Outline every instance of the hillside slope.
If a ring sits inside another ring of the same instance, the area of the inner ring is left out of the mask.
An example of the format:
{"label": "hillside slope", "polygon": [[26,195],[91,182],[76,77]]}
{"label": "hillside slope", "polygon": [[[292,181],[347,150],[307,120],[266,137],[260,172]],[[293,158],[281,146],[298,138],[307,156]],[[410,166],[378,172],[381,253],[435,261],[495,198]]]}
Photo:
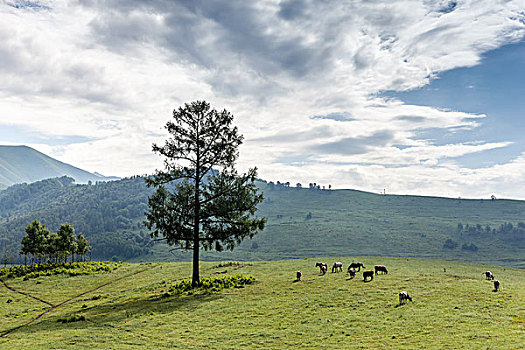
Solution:
{"label": "hillside slope", "polygon": [[[470,200],[429,197],[382,195],[350,190],[317,190],[273,187],[260,181],[258,185],[265,194],[265,200],[259,207],[257,214],[268,218],[267,228],[252,239],[246,240],[232,252],[202,252],[203,260],[272,260],[321,256],[370,255],[422,257],[486,263],[506,266],[525,267],[525,202],[512,200]],[[89,239],[93,247],[92,258],[141,261],[189,261],[192,254],[182,251],[172,251],[164,244],[150,242],[148,231],[143,225],[148,197],[153,190],[146,187],[143,178],[135,177],[118,181],[88,185],[74,185],[65,178],[47,180],[28,185],[17,185],[0,192],[0,249],[7,246],[16,255],[18,244],[28,223],[37,219],[55,231],[63,222],[69,222]]]}
{"label": "hillside slope", "polygon": [[45,179],[66,176],[74,178],[77,183],[84,183],[110,180],[115,178],[107,178],[98,174],[94,174],[75,167],[52,158],[27,146],[6,146],[0,145],[0,188],[5,188],[17,183],[30,183]]}

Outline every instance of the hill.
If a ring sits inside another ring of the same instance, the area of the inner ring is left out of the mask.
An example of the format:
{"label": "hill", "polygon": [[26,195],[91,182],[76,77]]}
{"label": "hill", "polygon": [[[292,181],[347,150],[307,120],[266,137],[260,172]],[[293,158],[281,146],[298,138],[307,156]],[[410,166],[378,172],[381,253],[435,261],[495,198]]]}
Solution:
{"label": "hill", "polygon": [[[250,240],[246,240],[232,252],[202,252],[203,260],[273,260],[321,256],[372,255],[434,258],[485,263],[504,266],[525,267],[525,202],[512,200],[474,200],[411,196],[381,195],[351,190],[323,190],[301,189],[273,186],[264,182],[257,183],[265,195],[265,201],[260,205],[257,215],[269,218],[266,229]],[[183,251],[172,251],[164,244],[150,242],[148,230],[142,225],[147,207],[147,199],[153,190],[146,187],[141,176],[117,181],[87,185],[76,185],[66,178],[45,180],[32,184],[16,185],[0,192],[0,249],[7,249],[13,257],[18,250],[18,244],[28,223],[37,219],[55,231],[61,223],[69,222],[89,239],[93,247],[92,258],[133,261],[189,261],[192,255]]]}
{"label": "hill", "polygon": [[17,183],[30,183],[49,178],[68,176],[74,179],[78,183],[83,183],[113,180],[117,178],[105,177],[99,174],[94,174],[75,167],[52,158],[27,146],[8,146],[0,145],[0,188],[5,188]]}
{"label": "hill", "polygon": [[[372,282],[364,283],[361,274],[350,281],[346,273],[328,273],[322,276],[314,266],[316,259],[306,259],[268,262],[224,263],[211,262],[201,265],[203,277],[254,276],[256,283],[211,293],[201,292],[177,294],[169,293],[170,288],[191,274],[190,263],[124,264],[110,273],[100,273],[83,276],[43,276],[26,280],[21,277],[5,280],[7,286],[0,284],[0,334],[13,330],[0,340],[0,349],[52,349],[65,348],[98,349],[104,348],[127,349],[145,348],[220,349],[376,349],[383,348],[406,349],[522,349],[525,329],[525,270],[436,260],[370,257],[338,257],[323,259],[330,263],[338,259],[347,266],[353,260],[360,260],[368,267],[378,264],[387,265],[389,274],[375,276]],[[502,283],[502,290],[492,293],[493,284],[480,274],[490,269]],[[399,306],[398,293],[407,290],[414,300]],[[294,282],[296,269],[303,272],[302,282]]]}

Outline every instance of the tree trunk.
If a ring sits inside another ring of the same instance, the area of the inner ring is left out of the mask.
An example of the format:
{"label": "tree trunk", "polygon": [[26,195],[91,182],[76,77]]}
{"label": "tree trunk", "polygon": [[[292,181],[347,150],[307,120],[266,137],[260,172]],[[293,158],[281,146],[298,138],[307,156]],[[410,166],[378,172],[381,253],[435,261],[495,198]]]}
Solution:
{"label": "tree trunk", "polygon": [[200,209],[199,202],[199,185],[196,181],[195,194],[195,210],[194,214],[195,218],[194,226],[193,231],[194,229],[193,246],[193,268],[192,283],[192,287],[197,287],[200,281],[199,270],[199,255],[200,243],[199,236],[200,232],[199,221],[200,223],[199,216]]}
{"label": "tree trunk", "polygon": [[192,283],[192,287],[197,287],[200,282],[199,269],[199,255],[200,243],[199,238],[200,232],[200,187],[199,189],[200,183],[199,177],[200,175],[200,151],[198,148],[196,154],[197,157],[195,171],[195,199],[194,208],[193,247],[193,268]]}
{"label": "tree trunk", "polygon": [[192,283],[192,287],[197,287],[200,281],[199,270],[199,243],[200,245],[198,238],[194,239],[193,256],[193,268]]}

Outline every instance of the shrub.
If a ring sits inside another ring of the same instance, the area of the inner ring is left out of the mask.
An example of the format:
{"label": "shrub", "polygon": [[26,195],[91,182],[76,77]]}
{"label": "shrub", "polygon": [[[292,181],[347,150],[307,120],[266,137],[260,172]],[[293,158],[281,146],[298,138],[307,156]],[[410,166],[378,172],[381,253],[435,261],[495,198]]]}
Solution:
{"label": "shrub", "polygon": [[474,244],[473,243],[469,244],[463,244],[461,249],[463,250],[475,252],[478,251],[478,247]]}
{"label": "shrub", "polygon": [[92,274],[100,272],[110,272],[121,266],[122,262],[71,262],[69,263],[53,263],[12,266],[14,267],[0,269],[0,278],[10,279],[11,278],[22,277],[26,280],[42,276],[46,276],[62,274],[72,276]]}
{"label": "shrub", "polygon": [[444,244],[443,247],[443,249],[452,249],[450,250],[457,248],[458,245],[459,244],[451,239],[447,239]]}
{"label": "shrub", "polygon": [[81,315],[72,315],[74,316],[59,318],[58,317],[57,322],[68,323],[83,321],[86,321],[85,316]]}
{"label": "shrub", "polygon": [[218,277],[202,278],[198,286],[194,288],[190,280],[181,281],[167,286],[167,290],[162,296],[180,295],[185,294],[191,295],[196,294],[208,294],[220,292],[221,290],[229,288],[241,288],[245,285],[254,283],[256,279],[252,276],[236,275],[224,276]]}

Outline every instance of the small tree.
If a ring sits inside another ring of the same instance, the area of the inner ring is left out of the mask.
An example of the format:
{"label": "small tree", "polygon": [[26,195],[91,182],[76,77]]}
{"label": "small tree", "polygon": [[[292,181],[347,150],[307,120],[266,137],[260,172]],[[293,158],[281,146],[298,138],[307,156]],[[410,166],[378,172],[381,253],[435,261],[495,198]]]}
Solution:
{"label": "small tree", "polygon": [[47,254],[49,258],[51,258],[54,262],[58,262],[59,257],[60,253],[59,254],[61,248],[60,243],[60,238],[57,233],[51,233],[49,237],[47,247],[46,245],[47,250]]}
{"label": "small tree", "polygon": [[89,241],[86,239],[82,233],[79,233],[77,237],[76,236],[77,250],[77,254],[82,257],[82,260],[85,261],[85,255],[89,253],[91,250],[91,246],[89,245]]}
{"label": "small tree", "polygon": [[265,226],[266,218],[254,218],[257,204],[263,202],[263,195],[259,194],[254,182],[257,174],[256,169],[249,169],[246,174],[239,175],[234,167],[238,154],[238,148],[243,139],[236,127],[232,127],[233,115],[225,110],[220,112],[214,109],[206,101],[195,101],[173,111],[173,120],[167,122],[166,127],[171,136],[162,147],[153,143],[153,151],[165,157],[165,171],[157,171],[155,175],[146,180],[148,185],[156,187],[156,191],[148,200],[149,210],[146,214],[145,224],[151,231],[152,239],[160,236],[171,245],[177,245],[184,249],[193,250],[193,264],[192,285],[196,287],[200,283],[199,272],[199,251],[201,247],[207,250],[214,249],[221,252],[224,247],[231,250],[246,237],[252,237]]}
{"label": "small tree", "polygon": [[71,262],[74,258],[74,254],[77,249],[76,239],[73,226],[67,223],[61,225],[57,233],[59,239],[58,241],[59,251],[62,255],[65,263],[67,260],[67,256],[71,255]]}
{"label": "small tree", "polygon": [[25,257],[25,264],[27,264],[27,255],[30,254],[34,257],[42,258],[46,255],[47,251],[47,241],[51,232],[47,229],[45,225],[41,224],[38,220],[34,220],[30,225],[29,223],[25,230],[27,235],[22,238],[21,245],[21,252]]}

